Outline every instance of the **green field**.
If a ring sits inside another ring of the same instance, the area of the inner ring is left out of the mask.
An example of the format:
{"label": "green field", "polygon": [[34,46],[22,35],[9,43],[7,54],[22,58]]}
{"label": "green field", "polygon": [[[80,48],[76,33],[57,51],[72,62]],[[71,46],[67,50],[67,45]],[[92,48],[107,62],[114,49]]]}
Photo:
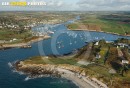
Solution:
{"label": "green field", "polygon": [[55,57],[51,57],[45,58],[47,57],[36,56],[38,57],[32,57],[24,61],[25,64],[68,64],[73,65],[77,63],[77,60],[73,58],[73,59],[69,57],[60,57],[62,58],[58,57],[57,58]]}
{"label": "green field", "polygon": [[18,40],[11,42],[9,43],[15,44],[13,43],[18,43],[25,42],[23,40],[27,38],[32,37],[31,32],[30,31],[26,31],[20,34],[14,31],[5,29],[1,29],[3,30],[0,30],[0,40],[10,41],[11,40],[15,38]]}
{"label": "green field", "polygon": [[[130,23],[125,23],[127,22],[123,23],[122,24],[122,20],[115,20],[114,18],[110,19],[106,19],[105,17],[102,17],[102,15],[94,15],[96,14],[92,15],[86,15],[88,14],[84,15],[81,15],[81,20],[78,21],[74,23],[67,25],[68,28],[73,30],[78,29],[79,29],[80,24],[85,25],[96,25],[100,27],[101,29],[101,31],[108,32],[116,33],[123,34],[124,36],[125,32],[128,32],[130,35]],[[125,16],[122,15],[122,18],[123,16],[125,20]],[[118,16],[117,17],[118,19]]]}

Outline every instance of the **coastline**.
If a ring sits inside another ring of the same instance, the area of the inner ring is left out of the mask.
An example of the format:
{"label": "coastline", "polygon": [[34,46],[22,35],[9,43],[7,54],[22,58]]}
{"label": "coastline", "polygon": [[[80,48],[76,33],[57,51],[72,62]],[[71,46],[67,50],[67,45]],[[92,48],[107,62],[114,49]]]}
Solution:
{"label": "coastline", "polygon": [[31,48],[31,44],[36,42],[40,41],[51,38],[51,37],[47,35],[43,37],[39,37],[35,39],[31,39],[30,41],[22,43],[12,44],[3,44],[0,46],[0,50],[8,49],[13,48]]}
{"label": "coastline", "polygon": [[82,31],[95,32],[104,33],[116,35],[121,36],[130,37],[130,35],[124,35],[117,33],[110,32],[100,31],[92,30],[80,29],[69,29],[67,30],[74,31]]}
{"label": "coastline", "polygon": [[95,87],[92,85],[89,84],[91,83],[88,83],[74,75],[65,74],[67,75],[62,75],[62,78],[64,78],[68,80],[70,80],[80,88],[87,88],[85,87],[89,88],[96,88],[96,85]]}
{"label": "coastline", "polygon": [[[60,77],[70,80],[74,83],[80,88],[87,88],[85,87],[90,88],[108,88],[105,84],[99,81],[95,81],[98,79],[94,78],[92,78],[88,76],[87,75],[84,70],[85,69],[76,66],[65,64],[60,64],[56,65],[52,64],[24,64],[24,62],[22,61],[18,61],[20,62],[16,62],[14,65],[14,67],[18,72],[22,72],[24,73],[29,77],[35,78],[49,76],[53,77],[57,77],[61,78]],[[93,79],[97,79],[95,80]]]}
{"label": "coastline", "polygon": [[[13,48],[30,48],[30,45],[33,43],[47,39],[51,38],[51,36],[46,35],[42,37],[38,37],[37,39],[31,39],[30,41],[21,43],[11,44],[1,44],[0,49],[1,50],[3,50]],[[130,35],[124,35],[117,33],[110,32],[100,31],[94,30],[90,30],[86,29],[88,30],[84,29],[71,29],[67,28],[67,30],[76,31],[82,31],[95,32],[104,33],[116,35],[120,36],[129,37],[130,37]]]}

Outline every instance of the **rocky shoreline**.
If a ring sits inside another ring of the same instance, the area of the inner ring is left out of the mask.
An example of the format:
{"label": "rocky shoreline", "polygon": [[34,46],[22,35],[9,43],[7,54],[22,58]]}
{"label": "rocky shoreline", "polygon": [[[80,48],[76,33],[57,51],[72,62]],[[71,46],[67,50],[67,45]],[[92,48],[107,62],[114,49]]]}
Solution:
{"label": "rocky shoreline", "polygon": [[66,64],[52,65],[54,64],[24,64],[24,62],[22,61],[18,61],[20,62],[16,62],[14,65],[14,67],[18,72],[22,72],[24,73],[30,78],[36,78],[48,76],[51,77],[59,77],[59,78],[61,77],[71,80],[79,86],[79,88],[87,88],[85,87],[92,88],[108,88],[105,84],[96,80],[93,80],[97,78],[92,78],[88,76],[86,75],[88,74],[86,74],[84,69],[80,67]]}

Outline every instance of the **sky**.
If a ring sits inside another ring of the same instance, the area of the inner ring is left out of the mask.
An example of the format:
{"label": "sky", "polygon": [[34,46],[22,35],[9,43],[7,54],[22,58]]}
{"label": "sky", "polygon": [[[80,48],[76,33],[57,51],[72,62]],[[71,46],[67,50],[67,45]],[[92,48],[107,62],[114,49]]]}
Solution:
{"label": "sky", "polygon": [[[0,0],[0,11],[130,11],[130,0]],[[22,6],[24,7],[20,6],[2,6],[1,3],[4,2],[9,2],[12,1],[25,1],[29,2],[36,1],[42,1],[46,2],[47,5],[43,6]]]}

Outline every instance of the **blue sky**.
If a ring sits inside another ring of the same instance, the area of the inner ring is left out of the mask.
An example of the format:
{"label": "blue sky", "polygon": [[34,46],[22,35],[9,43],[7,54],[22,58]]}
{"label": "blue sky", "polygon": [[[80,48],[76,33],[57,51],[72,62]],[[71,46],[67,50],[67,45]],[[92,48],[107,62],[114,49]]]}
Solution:
{"label": "blue sky", "polygon": [[[130,0],[0,0],[0,11],[22,11],[24,10],[31,11],[29,10],[34,11],[130,11]],[[29,2],[34,1],[44,1],[48,4],[45,6],[28,6],[24,7],[4,6],[1,5],[1,2],[6,2],[6,1],[10,2],[11,1],[25,1]]]}

